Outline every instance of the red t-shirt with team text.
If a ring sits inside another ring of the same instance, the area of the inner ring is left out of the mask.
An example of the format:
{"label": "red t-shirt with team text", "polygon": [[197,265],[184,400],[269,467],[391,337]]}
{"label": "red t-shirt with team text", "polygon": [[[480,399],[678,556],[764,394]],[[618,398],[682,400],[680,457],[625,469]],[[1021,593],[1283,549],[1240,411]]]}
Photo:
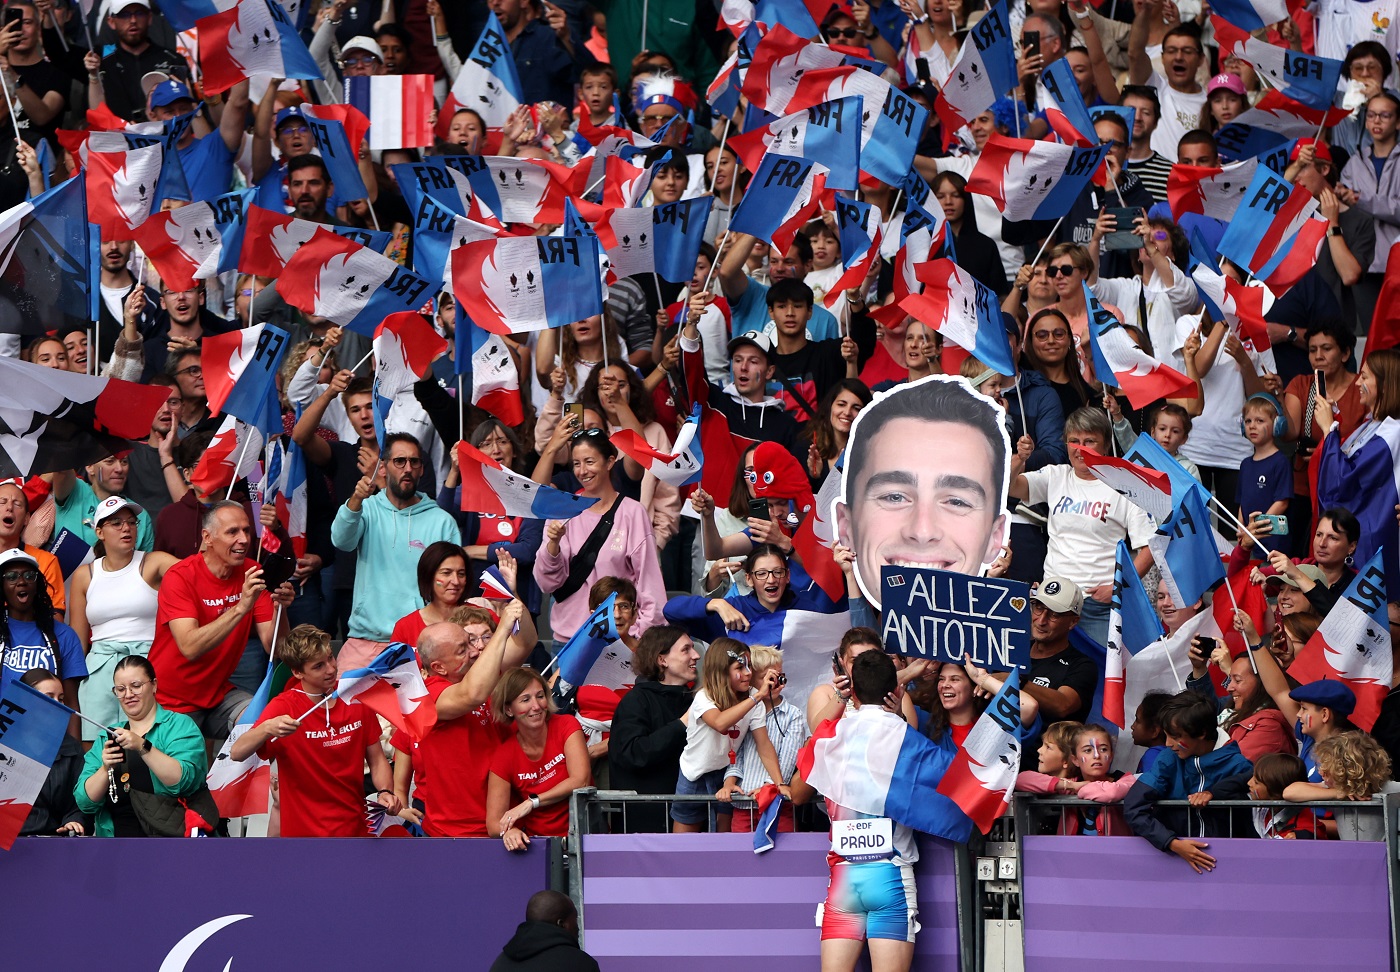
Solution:
{"label": "red t-shirt with team text", "polygon": [[[357,701],[346,702],[338,699],[328,707],[322,706],[305,719],[299,730],[284,737],[270,740],[257,751],[262,758],[277,761],[281,812],[281,834],[286,837],[367,837],[365,814],[364,769],[367,747],[379,744],[379,723],[373,712]],[[269,702],[257,723],[284,715],[300,718],[318,702],[299,688],[288,689]]]}
{"label": "red t-shirt with team text", "polygon": [[[500,745],[490,766],[490,773],[510,783],[512,805],[522,802],[530,796],[547,792],[568,778],[564,744],[572,734],[583,731],[578,721],[572,716],[555,714],[548,717],[546,739],[541,756],[538,760],[531,760],[522,749],[517,738],[513,736]],[[518,827],[530,836],[562,837],[568,835],[569,801],[565,800],[533,811],[519,822]]]}
{"label": "red t-shirt with team text", "polygon": [[[419,760],[429,781],[419,792],[425,804],[423,829],[429,837],[486,837],[486,799],[487,777],[495,751],[506,734],[494,720],[486,702],[475,710],[455,719],[438,721],[414,751],[415,766]],[[433,674],[424,680],[433,704],[453,682]]]}
{"label": "red t-shirt with team text", "polygon": [[209,569],[202,554],[197,553],[170,567],[164,576],[160,587],[154,640],[148,656],[157,673],[156,696],[159,704],[172,711],[185,712],[216,707],[233,687],[230,677],[236,669],[256,623],[272,621],[274,605],[266,591],[259,596],[253,610],[242,618],[220,644],[194,659],[188,659],[181,653],[168,625],[172,619],[192,619],[202,628],[236,606],[241,601],[244,574],[258,566],[252,559],[246,561],[243,570],[234,571],[227,579],[218,578]]}

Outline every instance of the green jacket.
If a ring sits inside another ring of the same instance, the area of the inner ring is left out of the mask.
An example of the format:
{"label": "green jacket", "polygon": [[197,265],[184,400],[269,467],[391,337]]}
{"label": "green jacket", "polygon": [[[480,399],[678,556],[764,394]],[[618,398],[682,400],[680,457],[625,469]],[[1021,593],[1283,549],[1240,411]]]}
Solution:
{"label": "green jacket", "polygon": [[[188,797],[205,786],[208,766],[204,740],[196,723],[190,717],[157,706],[155,722],[146,736],[154,748],[178,761],[183,769],[176,787],[168,787],[152,774],[155,795],[169,798]],[[94,773],[106,774],[101,762],[102,746],[95,744],[87,753],[74,794],[78,806],[83,813],[95,816],[94,836],[114,836],[110,808],[105,796],[97,803],[88,798],[84,783]]]}
{"label": "green jacket", "polygon": [[[695,0],[650,0],[647,5],[646,46],[648,50],[664,52],[674,60],[682,77],[693,84],[701,97],[720,66],[706,40],[694,26]],[[628,85],[631,60],[641,51],[643,4],[634,0],[599,0],[594,4],[606,14],[609,59],[619,77],[619,84],[625,89]]]}

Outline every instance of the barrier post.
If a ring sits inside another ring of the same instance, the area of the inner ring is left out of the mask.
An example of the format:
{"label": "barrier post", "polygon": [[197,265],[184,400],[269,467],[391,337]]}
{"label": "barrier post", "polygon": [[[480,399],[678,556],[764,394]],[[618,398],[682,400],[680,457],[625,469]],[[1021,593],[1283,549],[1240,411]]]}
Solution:
{"label": "barrier post", "polygon": [[1397,899],[1397,892],[1400,888],[1400,793],[1381,793],[1385,831],[1385,840],[1387,847],[1387,878],[1390,907],[1391,969],[1400,969],[1400,903]]}

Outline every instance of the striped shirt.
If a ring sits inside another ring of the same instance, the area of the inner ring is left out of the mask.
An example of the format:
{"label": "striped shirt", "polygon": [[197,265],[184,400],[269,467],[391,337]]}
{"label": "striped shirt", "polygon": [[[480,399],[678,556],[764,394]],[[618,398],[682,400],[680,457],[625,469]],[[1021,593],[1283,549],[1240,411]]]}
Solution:
{"label": "striped shirt", "polygon": [[1171,161],[1158,153],[1154,152],[1144,160],[1128,160],[1127,165],[1130,172],[1137,176],[1143,185],[1158,203],[1168,203],[1167,184],[1172,165]]}
{"label": "striped shirt", "polygon": [[[768,736],[775,749],[784,784],[788,783],[795,771],[799,752],[811,734],[804,713],[790,702],[784,700],[766,714],[765,724]],[[740,774],[740,788],[751,792],[771,782],[757,750],[753,737],[749,735],[742,742],[738,756],[737,766]]]}

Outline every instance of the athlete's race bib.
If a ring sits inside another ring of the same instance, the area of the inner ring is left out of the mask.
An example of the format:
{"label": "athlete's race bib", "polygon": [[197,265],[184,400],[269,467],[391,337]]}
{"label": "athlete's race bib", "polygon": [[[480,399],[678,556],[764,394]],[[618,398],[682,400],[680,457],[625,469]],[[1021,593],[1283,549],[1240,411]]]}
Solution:
{"label": "athlete's race bib", "polygon": [[866,818],[862,819],[831,821],[832,852],[853,863],[861,863],[889,859],[894,856],[893,837],[893,824],[890,818]]}

